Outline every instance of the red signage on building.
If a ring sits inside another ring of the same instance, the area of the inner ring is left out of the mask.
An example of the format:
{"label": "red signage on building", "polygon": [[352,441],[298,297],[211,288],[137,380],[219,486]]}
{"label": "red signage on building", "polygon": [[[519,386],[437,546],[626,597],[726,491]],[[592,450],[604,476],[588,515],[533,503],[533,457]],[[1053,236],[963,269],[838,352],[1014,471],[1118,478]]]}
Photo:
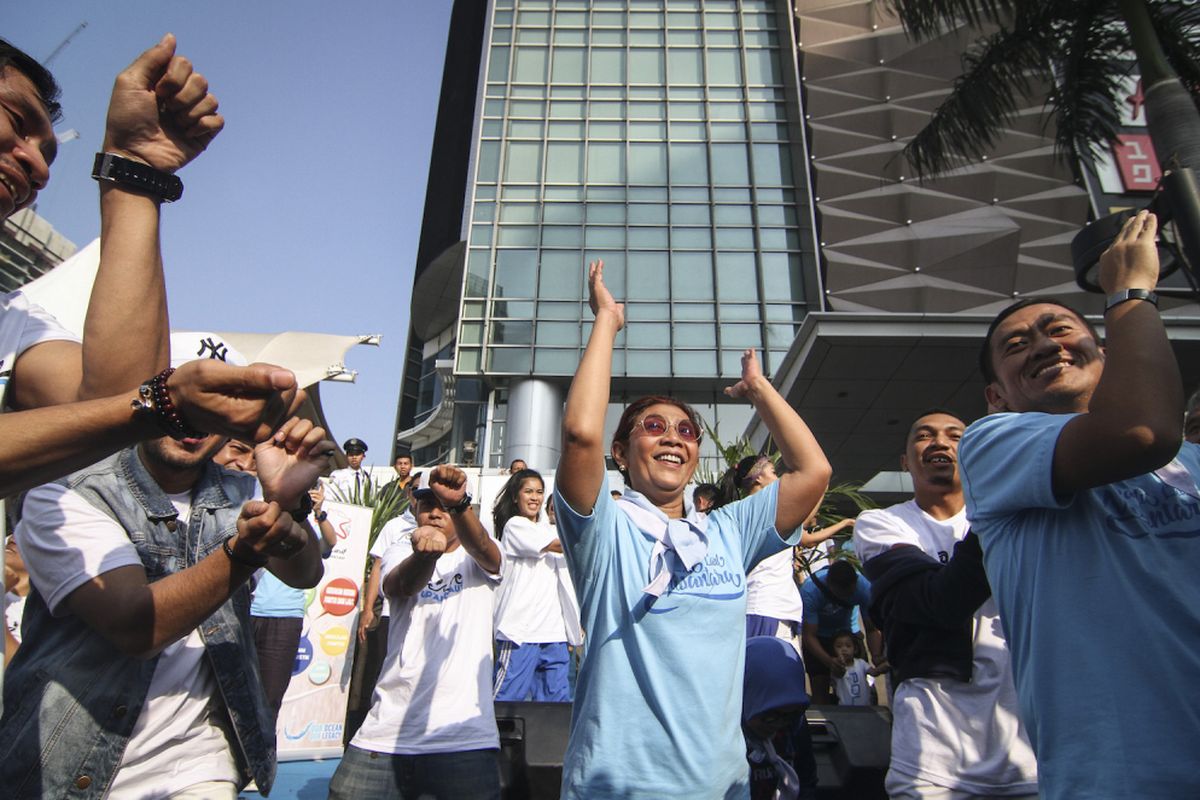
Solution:
{"label": "red signage on building", "polygon": [[1114,159],[1119,170],[1124,188],[1126,192],[1141,192],[1154,191],[1157,187],[1162,173],[1149,135],[1141,134],[1122,134],[1117,137],[1119,144],[1113,144]]}

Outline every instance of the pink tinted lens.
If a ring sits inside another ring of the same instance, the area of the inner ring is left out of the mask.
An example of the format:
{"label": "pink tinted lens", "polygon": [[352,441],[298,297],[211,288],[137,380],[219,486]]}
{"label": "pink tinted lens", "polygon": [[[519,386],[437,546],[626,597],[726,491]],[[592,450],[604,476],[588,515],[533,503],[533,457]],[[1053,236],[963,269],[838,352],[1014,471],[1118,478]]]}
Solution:
{"label": "pink tinted lens", "polygon": [[649,415],[642,419],[642,427],[649,435],[660,436],[666,433],[668,426],[665,419],[656,415]]}
{"label": "pink tinted lens", "polygon": [[682,420],[676,424],[676,431],[681,438],[687,441],[697,441],[699,438],[699,433],[690,421]]}

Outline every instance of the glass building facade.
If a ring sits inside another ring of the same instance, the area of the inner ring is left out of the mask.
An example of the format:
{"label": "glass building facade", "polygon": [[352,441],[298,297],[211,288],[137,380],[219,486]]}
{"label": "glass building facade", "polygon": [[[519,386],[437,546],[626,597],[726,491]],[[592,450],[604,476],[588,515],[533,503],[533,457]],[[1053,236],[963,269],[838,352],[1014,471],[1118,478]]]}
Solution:
{"label": "glass building facade", "polygon": [[[506,386],[525,377],[567,386],[590,332],[584,265],[602,258],[607,286],[626,304],[627,326],[618,337],[613,369],[615,394],[669,391],[705,406],[719,403],[720,389],[739,375],[741,352],[755,347],[769,372],[785,355],[805,314],[821,304],[789,3],[775,0],[494,0],[477,6],[486,17],[482,32],[467,186],[463,186],[461,296],[450,336],[424,343],[423,382],[439,380],[428,362],[452,338],[453,371],[458,383],[480,381],[493,398],[478,425],[489,429],[488,460],[502,461]],[[406,417],[403,401],[398,428],[405,431],[433,412],[434,387],[426,386]],[[454,451],[451,435],[442,451]]]}

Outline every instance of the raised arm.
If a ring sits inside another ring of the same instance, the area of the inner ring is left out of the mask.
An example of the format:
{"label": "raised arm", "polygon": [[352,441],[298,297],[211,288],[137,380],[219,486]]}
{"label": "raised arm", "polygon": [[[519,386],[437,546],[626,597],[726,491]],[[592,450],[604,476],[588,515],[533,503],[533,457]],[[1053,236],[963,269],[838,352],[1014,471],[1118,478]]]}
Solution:
{"label": "raised arm", "polygon": [[748,399],[779,448],[785,464],[791,471],[780,478],[775,526],[781,536],[787,537],[809,517],[827,489],[832,470],[820,446],[806,424],[763,374],[754,350],[749,348],[742,356],[742,380],[725,390],[728,396]]}
{"label": "raised arm", "polygon": [[840,520],[827,527],[813,531],[806,531],[801,535],[800,545],[804,547],[815,547],[816,545],[828,540],[847,528],[853,526],[856,518],[848,517]]}
{"label": "raised arm", "polygon": [[563,420],[562,449],[555,491],[561,493],[570,507],[581,514],[591,513],[604,478],[605,464],[604,421],[610,394],[611,373],[614,339],[624,324],[624,305],[616,302],[603,282],[603,261],[594,261],[588,267],[589,289],[589,303],[595,318],[587,346],[568,393]]}
{"label": "raised arm", "polygon": [[467,479],[464,471],[452,466],[443,464],[434,468],[430,476],[429,484],[441,505],[449,514],[456,535],[461,545],[486,573],[495,574],[499,572],[502,559],[500,551],[495,541],[488,535],[473,508],[469,505],[460,511],[451,510],[460,507],[466,497]]}
{"label": "raised arm", "polygon": [[[124,185],[102,180],[100,188],[101,242],[100,260],[84,325],[83,346],[60,340],[30,347],[16,362],[13,379],[15,408],[32,408],[106,397],[136,387],[141,381],[167,367],[169,356],[169,331],[159,236],[159,198]],[[111,97],[103,150],[173,174],[202,151],[225,124],[205,80],[184,57],[175,55],[175,39],[169,33],[117,76]]]}
{"label": "raised arm", "polygon": [[[1110,483],[1149,472],[1169,462],[1180,449],[1184,399],[1180,370],[1157,309],[1147,301],[1122,302],[1105,312],[1106,336],[1103,371],[1086,411],[1066,424],[1059,436],[1054,453],[1053,480],[1056,493],[1067,493]],[[1157,219],[1143,210],[1127,222],[1115,242],[1101,257],[1099,280],[1107,295],[1125,289],[1154,289],[1158,283],[1159,261],[1156,247]]]}

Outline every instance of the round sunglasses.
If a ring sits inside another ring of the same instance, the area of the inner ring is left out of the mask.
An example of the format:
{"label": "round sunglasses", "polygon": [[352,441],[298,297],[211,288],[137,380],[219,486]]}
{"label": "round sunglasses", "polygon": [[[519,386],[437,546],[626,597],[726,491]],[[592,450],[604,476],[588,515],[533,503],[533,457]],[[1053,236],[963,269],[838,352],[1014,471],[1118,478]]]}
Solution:
{"label": "round sunglasses", "polygon": [[681,419],[676,422],[669,422],[663,417],[657,414],[648,414],[641,418],[635,423],[635,427],[639,427],[649,435],[659,437],[666,435],[670,429],[674,428],[679,438],[687,442],[695,443],[700,441],[702,434],[694,424],[687,418]]}

